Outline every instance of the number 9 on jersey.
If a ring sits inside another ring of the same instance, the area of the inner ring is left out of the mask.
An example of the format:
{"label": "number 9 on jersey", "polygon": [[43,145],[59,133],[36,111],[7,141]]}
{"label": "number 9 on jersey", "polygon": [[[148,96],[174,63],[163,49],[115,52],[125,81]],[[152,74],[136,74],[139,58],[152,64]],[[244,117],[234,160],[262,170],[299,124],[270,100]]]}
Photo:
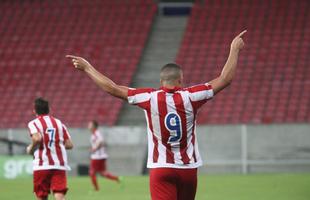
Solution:
{"label": "number 9 on jersey", "polygon": [[171,112],[172,113],[168,113],[165,118],[165,125],[167,129],[170,133],[170,138],[169,136],[168,142],[169,144],[179,142],[182,136],[181,120],[179,115]]}

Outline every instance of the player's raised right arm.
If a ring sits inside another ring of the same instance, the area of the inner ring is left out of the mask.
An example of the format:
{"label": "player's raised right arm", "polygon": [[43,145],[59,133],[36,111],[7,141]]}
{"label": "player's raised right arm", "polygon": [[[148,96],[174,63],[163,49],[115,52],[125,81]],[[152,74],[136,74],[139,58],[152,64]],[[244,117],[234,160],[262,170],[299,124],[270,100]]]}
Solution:
{"label": "player's raised right arm", "polygon": [[227,87],[232,81],[237,67],[237,63],[239,55],[239,51],[244,48],[244,42],[242,38],[242,37],[247,31],[245,30],[238,35],[234,38],[231,44],[230,51],[228,58],[219,77],[216,78],[210,82],[209,82],[212,86],[214,93],[215,94],[219,92],[223,89]]}
{"label": "player's raised right arm", "polygon": [[115,83],[110,79],[96,70],[88,61],[81,57],[71,55],[67,55],[66,57],[71,59],[73,64],[75,68],[85,72],[96,84],[106,92],[114,96],[122,99],[127,100],[128,87],[118,85]]}

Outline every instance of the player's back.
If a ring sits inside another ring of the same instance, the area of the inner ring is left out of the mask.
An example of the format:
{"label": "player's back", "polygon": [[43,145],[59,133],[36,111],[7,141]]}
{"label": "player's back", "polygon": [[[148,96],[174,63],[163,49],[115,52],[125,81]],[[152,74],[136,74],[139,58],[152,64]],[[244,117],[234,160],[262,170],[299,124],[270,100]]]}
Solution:
{"label": "player's back", "polygon": [[202,162],[199,154],[195,130],[195,126],[196,114],[198,110],[207,100],[213,96],[213,92],[211,86],[207,84],[203,84],[187,88],[176,88],[172,89],[162,88],[158,90],[150,89],[130,89],[128,95],[129,104],[135,104],[144,109],[145,109],[148,126],[149,148],[148,167],[152,168],[161,167],[188,168],[194,168],[200,166]]}
{"label": "player's back", "polygon": [[97,143],[101,143],[100,147],[95,151],[91,153],[91,159],[104,159],[108,158],[108,156],[104,146],[104,138],[100,131],[97,128],[92,134],[90,138],[90,141],[92,149],[93,149],[99,144]]}
{"label": "player's back", "polygon": [[67,155],[65,147],[65,141],[70,138],[70,136],[66,127],[61,121],[49,115],[39,115],[37,118],[28,123],[28,127],[31,135],[36,133],[40,133],[42,140],[38,148],[34,153],[34,170],[49,169],[58,169],[65,170],[69,168],[67,164]]}

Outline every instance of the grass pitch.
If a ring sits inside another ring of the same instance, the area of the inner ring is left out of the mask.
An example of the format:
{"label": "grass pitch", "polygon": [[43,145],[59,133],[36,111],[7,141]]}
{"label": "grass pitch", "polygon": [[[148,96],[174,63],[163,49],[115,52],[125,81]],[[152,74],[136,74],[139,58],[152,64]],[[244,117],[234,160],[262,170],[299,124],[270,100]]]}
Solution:
{"label": "grass pitch", "polygon": [[[209,175],[199,176],[199,180],[196,200],[310,200],[310,174],[259,174],[246,176],[238,175]],[[100,189],[101,189],[98,193],[93,191],[88,177],[69,177],[69,190],[67,195],[67,199],[72,200],[100,200],[104,199],[111,200],[143,200],[150,199],[148,186],[149,184],[147,176],[140,176],[136,177],[124,177],[124,189],[115,183],[99,177]],[[34,199],[32,192],[32,178],[26,179],[8,180],[0,179],[0,200]]]}

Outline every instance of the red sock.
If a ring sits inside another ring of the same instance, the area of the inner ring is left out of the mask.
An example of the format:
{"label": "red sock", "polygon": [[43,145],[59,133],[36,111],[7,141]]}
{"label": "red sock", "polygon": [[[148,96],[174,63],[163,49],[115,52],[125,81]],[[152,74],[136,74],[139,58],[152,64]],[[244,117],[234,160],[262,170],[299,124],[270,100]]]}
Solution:
{"label": "red sock", "polygon": [[94,175],[90,175],[92,183],[95,189],[95,190],[99,190],[99,187],[97,181],[95,173]]}
{"label": "red sock", "polygon": [[119,178],[116,176],[115,176],[108,172],[102,172],[101,175],[106,178],[114,181],[119,181]]}

